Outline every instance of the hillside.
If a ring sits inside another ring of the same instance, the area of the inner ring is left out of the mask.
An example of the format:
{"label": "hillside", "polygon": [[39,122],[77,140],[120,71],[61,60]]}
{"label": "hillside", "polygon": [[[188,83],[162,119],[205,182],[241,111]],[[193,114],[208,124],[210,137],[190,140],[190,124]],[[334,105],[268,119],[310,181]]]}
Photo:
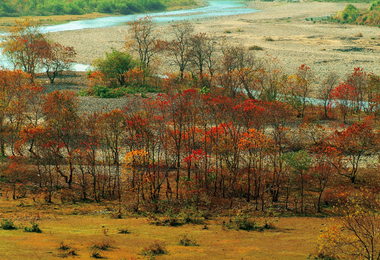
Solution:
{"label": "hillside", "polygon": [[376,26],[380,26],[380,1],[379,1],[372,3],[370,7],[368,9],[364,10],[357,9],[354,5],[350,4],[342,11],[337,13],[335,16],[333,16],[332,20],[335,21],[342,23],[346,23],[362,25]]}

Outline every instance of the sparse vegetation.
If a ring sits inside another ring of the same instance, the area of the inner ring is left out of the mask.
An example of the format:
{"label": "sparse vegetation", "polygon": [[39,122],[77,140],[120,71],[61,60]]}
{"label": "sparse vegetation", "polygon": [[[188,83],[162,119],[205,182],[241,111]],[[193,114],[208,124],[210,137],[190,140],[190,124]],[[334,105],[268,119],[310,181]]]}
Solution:
{"label": "sparse vegetation", "polygon": [[179,240],[179,245],[186,246],[200,246],[197,243],[196,239],[193,239],[189,238],[186,234],[182,236],[181,236]]}
{"label": "sparse vegetation", "polygon": [[161,255],[168,254],[168,250],[166,248],[164,243],[159,241],[156,241],[154,242],[148,246],[143,248],[141,251],[141,255],[142,255],[148,259],[155,259],[155,257]]}
{"label": "sparse vegetation", "polygon": [[61,242],[58,249],[59,249],[60,252],[59,252],[58,256],[64,258],[72,256],[77,256],[77,254],[76,250],[72,248],[67,244],[63,242]]}
{"label": "sparse vegetation", "polygon": [[31,222],[30,220],[31,227],[26,227],[24,228],[25,232],[29,232],[42,233],[42,230],[40,228],[38,223],[34,220],[32,220]]}
{"label": "sparse vegetation", "polygon": [[14,223],[13,219],[2,219],[0,226],[3,230],[12,230],[17,229],[17,228]]}
{"label": "sparse vegetation", "polygon": [[250,50],[263,50],[263,48],[259,46],[255,45],[251,46],[247,49]]}

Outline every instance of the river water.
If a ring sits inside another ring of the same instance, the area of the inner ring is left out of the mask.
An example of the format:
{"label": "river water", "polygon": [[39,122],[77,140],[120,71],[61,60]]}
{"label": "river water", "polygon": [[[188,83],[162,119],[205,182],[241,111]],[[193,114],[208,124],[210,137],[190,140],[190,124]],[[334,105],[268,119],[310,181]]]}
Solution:
{"label": "river water", "polygon": [[[208,5],[203,7],[185,10],[169,11],[154,13],[130,15],[123,16],[105,17],[87,20],[75,21],[64,24],[42,27],[41,30],[43,33],[65,31],[107,27],[122,25],[148,15],[152,17],[157,23],[186,20],[200,19],[225,16],[257,12],[258,10],[247,8],[244,1],[235,0],[220,0],[218,1],[207,1]],[[0,59],[0,66],[8,68],[12,68],[10,63],[1,54]],[[87,70],[88,66],[80,64],[74,64],[72,70],[83,71]]]}

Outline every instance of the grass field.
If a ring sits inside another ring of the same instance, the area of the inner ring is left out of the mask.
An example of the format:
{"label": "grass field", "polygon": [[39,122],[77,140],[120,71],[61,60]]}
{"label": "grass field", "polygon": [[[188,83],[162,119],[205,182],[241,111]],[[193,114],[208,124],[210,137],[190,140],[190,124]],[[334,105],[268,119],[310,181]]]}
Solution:
{"label": "grass field", "polygon": [[[112,218],[110,210],[114,206],[106,203],[100,204],[87,203],[81,204],[46,204],[42,202],[34,202],[30,199],[6,200],[1,196],[0,201],[0,220],[13,219],[16,226],[21,227],[30,226],[30,221],[35,219],[43,233],[33,233],[25,232],[22,227],[15,230],[0,230],[0,251],[1,259],[7,260],[30,259],[56,259],[60,257],[74,257],[66,254],[70,251],[76,254],[75,258],[82,259],[91,259],[95,257],[109,259],[150,259],[141,254],[143,248],[148,247],[156,241],[167,249],[168,253],[156,257],[156,259],[306,259],[310,253],[314,252],[319,233],[331,220],[324,218],[292,217],[275,218],[274,228],[261,231],[247,231],[228,229],[222,223],[230,220],[226,217],[215,217],[199,225],[189,224],[177,227],[151,225],[145,217],[129,215],[119,219]],[[185,236],[195,242],[198,246],[184,246],[179,244],[180,238]],[[103,245],[106,250],[93,249],[97,246]],[[120,228],[131,233],[125,234],[119,233]],[[60,250],[60,247],[71,249]]]}

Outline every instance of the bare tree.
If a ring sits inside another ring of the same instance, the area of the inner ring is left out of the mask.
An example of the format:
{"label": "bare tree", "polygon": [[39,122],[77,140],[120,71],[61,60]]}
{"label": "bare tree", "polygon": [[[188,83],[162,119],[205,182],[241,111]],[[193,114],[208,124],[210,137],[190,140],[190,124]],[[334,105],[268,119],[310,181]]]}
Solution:
{"label": "bare tree", "polygon": [[204,72],[207,68],[212,78],[214,67],[214,55],[216,48],[216,44],[215,37],[211,37],[206,35],[206,33],[199,33],[191,37],[190,54],[190,61],[194,67],[198,70],[200,79],[201,86],[204,86]]}
{"label": "bare tree", "polygon": [[181,81],[183,78],[185,69],[189,63],[190,59],[190,55],[189,55],[191,43],[191,39],[194,28],[192,24],[187,21],[184,22],[172,24],[170,28],[174,37],[172,41],[168,43],[167,48],[170,53],[174,56],[176,65],[179,67]]}
{"label": "bare tree", "polygon": [[131,50],[138,53],[139,58],[141,62],[141,69],[147,69],[149,70],[151,62],[153,58],[157,53],[159,49],[157,46],[157,35],[155,30],[156,26],[155,22],[154,22],[150,16],[146,16],[136,20],[130,24],[131,26],[129,33],[127,36],[125,47],[127,50]]}
{"label": "bare tree", "polygon": [[339,76],[334,72],[330,72],[323,81],[320,86],[320,90],[318,96],[318,98],[322,100],[323,101],[324,113],[324,117],[327,118],[328,116],[327,111],[328,113],[328,108],[331,104],[331,95],[332,91],[337,85],[339,80]]}

